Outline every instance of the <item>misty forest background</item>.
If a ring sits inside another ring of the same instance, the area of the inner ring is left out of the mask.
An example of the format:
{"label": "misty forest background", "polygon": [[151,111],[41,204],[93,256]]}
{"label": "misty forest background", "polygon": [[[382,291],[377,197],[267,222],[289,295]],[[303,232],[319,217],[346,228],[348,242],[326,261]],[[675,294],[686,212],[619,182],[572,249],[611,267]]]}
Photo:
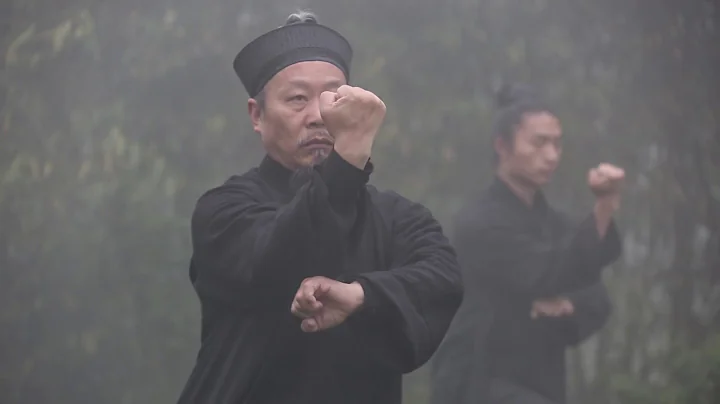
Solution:
{"label": "misty forest background", "polygon": [[[564,162],[548,193],[555,205],[577,213],[587,212],[592,202],[584,180],[589,167],[606,160],[625,167],[629,177],[620,219],[626,248],[623,260],[605,273],[616,307],[603,332],[572,353],[570,377],[574,404],[717,404],[720,400],[720,43],[720,5],[714,0],[435,0],[298,0],[3,0],[0,9],[0,404],[76,403],[139,404],[174,403],[193,365],[199,341],[199,306],[188,279],[189,217],[197,197],[205,190],[258,163],[263,158],[258,136],[251,131],[246,111],[246,95],[230,66],[237,51],[256,35],[282,24],[288,13],[307,6],[350,39],[356,50],[352,82],[377,93],[388,105],[388,116],[376,146],[374,183],[426,203],[452,234],[452,217],[467,191],[486,185],[493,175],[489,133],[493,109],[491,90],[501,78],[535,84],[558,105],[567,136]],[[427,367],[407,377],[407,404],[427,404]]]}

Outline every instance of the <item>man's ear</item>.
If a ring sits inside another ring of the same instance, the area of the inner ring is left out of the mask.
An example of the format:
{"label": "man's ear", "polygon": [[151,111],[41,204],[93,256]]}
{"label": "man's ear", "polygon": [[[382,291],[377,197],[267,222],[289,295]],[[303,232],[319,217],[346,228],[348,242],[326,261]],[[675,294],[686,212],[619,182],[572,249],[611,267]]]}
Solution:
{"label": "man's ear", "polygon": [[507,156],[511,151],[510,147],[512,146],[506,141],[506,140],[499,136],[494,139],[493,145],[497,156],[500,157]]}
{"label": "man's ear", "polygon": [[254,131],[260,133],[262,124],[263,111],[256,99],[250,98],[248,100],[248,113],[252,122],[253,127]]}

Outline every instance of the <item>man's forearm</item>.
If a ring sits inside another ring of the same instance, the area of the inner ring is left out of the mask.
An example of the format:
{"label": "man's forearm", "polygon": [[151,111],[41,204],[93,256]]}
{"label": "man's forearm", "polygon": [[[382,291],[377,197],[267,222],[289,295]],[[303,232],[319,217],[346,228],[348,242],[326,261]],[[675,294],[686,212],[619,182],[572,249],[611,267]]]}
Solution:
{"label": "man's forearm", "polygon": [[613,218],[614,213],[616,212],[619,206],[619,197],[614,196],[597,199],[594,208],[594,213],[597,229],[600,239],[604,239],[606,235]]}
{"label": "man's forearm", "polygon": [[344,137],[339,138],[334,145],[335,152],[343,158],[343,159],[361,170],[365,167],[370,158],[373,144],[374,136],[365,136],[358,139],[352,138],[348,139]]}

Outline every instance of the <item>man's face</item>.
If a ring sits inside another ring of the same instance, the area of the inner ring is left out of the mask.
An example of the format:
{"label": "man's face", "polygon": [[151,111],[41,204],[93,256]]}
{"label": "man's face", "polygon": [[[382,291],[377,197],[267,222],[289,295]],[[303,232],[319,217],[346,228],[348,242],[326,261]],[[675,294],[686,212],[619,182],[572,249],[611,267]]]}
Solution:
{"label": "man's face", "polygon": [[255,99],[249,99],[248,108],[255,132],[261,133],[262,143],[269,155],[288,168],[293,169],[319,163],[331,152],[334,140],[324,126],[319,109],[320,94],[325,91],[335,91],[347,81],[341,69],[329,63],[318,61],[308,61],[291,65],[282,70],[267,83],[264,89],[264,105],[259,105]]}
{"label": "man's face", "polygon": [[540,113],[527,113],[516,130],[513,142],[510,144],[502,139],[497,139],[495,146],[500,158],[500,168],[518,180],[538,189],[549,182],[559,163],[562,152],[561,140],[562,132],[559,120],[552,114],[545,112]]}

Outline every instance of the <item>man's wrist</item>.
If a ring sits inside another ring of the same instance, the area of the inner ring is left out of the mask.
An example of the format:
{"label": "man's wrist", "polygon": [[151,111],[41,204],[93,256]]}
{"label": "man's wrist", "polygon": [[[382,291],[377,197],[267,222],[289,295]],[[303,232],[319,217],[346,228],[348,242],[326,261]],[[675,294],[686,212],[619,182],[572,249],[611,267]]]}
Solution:
{"label": "man's wrist", "polygon": [[606,215],[611,215],[615,213],[619,209],[620,199],[619,194],[614,194],[612,195],[607,195],[596,198],[595,203],[595,212]]}
{"label": "man's wrist", "polygon": [[358,282],[356,281],[349,284],[349,290],[351,295],[352,313],[360,310],[364,307],[365,301],[365,292],[363,286]]}
{"label": "man's wrist", "polygon": [[335,143],[334,148],[337,154],[349,163],[361,170],[364,169],[371,156],[372,138],[370,138],[370,141],[357,142],[347,141],[340,139]]}
{"label": "man's wrist", "polygon": [[614,197],[597,198],[594,208],[594,215],[598,232],[600,239],[604,239],[613,217],[618,208],[619,202],[618,198]]}

